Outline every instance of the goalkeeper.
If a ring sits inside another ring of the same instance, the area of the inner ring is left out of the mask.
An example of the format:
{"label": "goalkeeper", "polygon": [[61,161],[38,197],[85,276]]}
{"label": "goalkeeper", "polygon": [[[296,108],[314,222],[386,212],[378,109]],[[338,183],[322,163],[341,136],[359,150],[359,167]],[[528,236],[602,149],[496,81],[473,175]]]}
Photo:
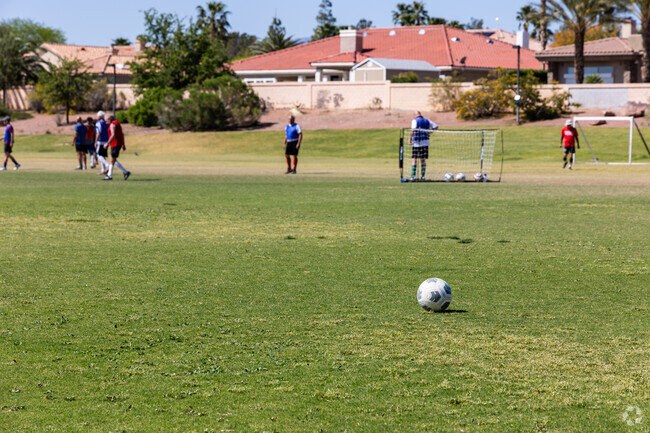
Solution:
{"label": "goalkeeper", "polygon": [[428,159],[429,139],[429,135],[432,130],[438,129],[438,125],[428,119],[423,117],[420,111],[415,111],[415,116],[411,124],[411,130],[409,138],[409,143],[412,147],[411,181],[416,181],[417,165],[417,160],[420,159],[421,171],[421,175],[420,180],[424,182],[426,169],[426,159]]}

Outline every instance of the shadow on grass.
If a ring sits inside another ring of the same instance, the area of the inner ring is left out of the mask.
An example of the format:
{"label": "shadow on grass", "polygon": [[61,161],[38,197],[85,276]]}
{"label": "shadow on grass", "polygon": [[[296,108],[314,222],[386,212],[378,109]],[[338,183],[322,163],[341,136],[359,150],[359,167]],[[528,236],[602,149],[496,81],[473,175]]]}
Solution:
{"label": "shadow on grass", "polygon": [[129,182],[155,182],[160,181],[163,179],[157,178],[138,178],[136,179],[130,179]]}
{"label": "shadow on grass", "polygon": [[445,314],[464,313],[468,313],[468,311],[467,310],[457,309],[447,309],[440,312],[438,312],[436,313]]}

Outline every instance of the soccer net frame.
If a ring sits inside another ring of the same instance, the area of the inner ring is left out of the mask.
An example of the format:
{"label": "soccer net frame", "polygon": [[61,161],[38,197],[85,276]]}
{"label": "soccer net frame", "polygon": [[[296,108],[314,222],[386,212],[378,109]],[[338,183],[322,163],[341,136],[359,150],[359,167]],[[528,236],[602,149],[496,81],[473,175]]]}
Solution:
{"label": "soccer net frame", "polygon": [[[647,152],[650,156],[650,150],[634,117],[614,116],[604,117],[606,116],[574,116],[572,119],[573,126],[578,130],[587,146],[589,149],[593,159],[592,163],[597,164],[624,165],[650,165],[650,163],[632,163],[632,155],[634,136],[634,129],[636,129]],[[628,162],[605,162],[599,161],[585,133],[580,124],[580,122],[598,122],[603,121],[608,122],[612,121],[627,122],[629,123],[628,146]]]}
{"label": "soccer net frame", "polygon": [[[454,176],[462,172],[465,176],[467,181],[500,182],[503,170],[503,158],[504,154],[503,133],[501,129],[477,129],[465,130],[437,129],[433,130],[402,128],[400,132],[399,143],[399,165],[401,182],[417,181],[432,182],[450,181],[444,177],[450,173]],[[418,171],[416,180],[404,176],[405,159],[407,167],[411,168],[412,152],[412,145],[408,142],[412,132],[421,132],[429,135],[429,156],[427,160],[426,175],[425,179],[421,181],[419,172],[420,162],[418,159]],[[497,167],[498,173],[493,170],[494,162],[501,167]],[[500,155],[497,144],[500,140]],[[480,173],[480,177],[474,176]]]}

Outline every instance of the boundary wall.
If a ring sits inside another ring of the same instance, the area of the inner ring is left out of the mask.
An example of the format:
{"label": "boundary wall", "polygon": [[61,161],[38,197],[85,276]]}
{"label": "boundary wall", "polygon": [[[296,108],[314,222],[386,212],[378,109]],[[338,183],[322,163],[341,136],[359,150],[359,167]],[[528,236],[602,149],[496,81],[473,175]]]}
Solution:
{"label": "boundary wall", "polygon": [[[254,83],[250,85],[270,109],[300,108],[322,110],[383,109],[437,111],[442,111],[440,106],[435,104],[431,99],[432,87],[431,83],[392,83],[388,81],[372,82],[306,82]],[[642,83],[626,84],[540,85],[541,96],[549,96],[554,88],[568,91],[572,96],[571,101],[580,103],[582,109],[619,109],[629,105],[650,105],[650,84]],[[27,95],[31,88],[10,89],[7,93],[7,104],[9,108],[22,110],[29,109]],[[131,84],[116,84],[119,105],[121,101],[120,93],[124,95],[126,105],[132,105],[136,100]],[[460,92],[464,92],[475,87],[472,83],[459,83]],[[108,90],[112,95],[112,86],[108,85]]]}

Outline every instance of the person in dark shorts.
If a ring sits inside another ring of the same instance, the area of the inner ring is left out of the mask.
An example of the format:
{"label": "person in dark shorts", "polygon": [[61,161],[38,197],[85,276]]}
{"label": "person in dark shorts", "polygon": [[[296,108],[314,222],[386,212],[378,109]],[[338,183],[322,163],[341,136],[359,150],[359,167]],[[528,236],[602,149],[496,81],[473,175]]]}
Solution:
{"label": "person in dark shorts", "polygon": [[6,170],[7,162],[10,158],[15,165],[14,170],[18,170],[20,165],[14,158],[11,154],[13,152],[14,138],[14,129],[12,124],[11,126],[11,119],[8,115],[2,119],[2,123],[6,126],[4,138],[4,149],[5,157],[2,168],[0,166],[0,171]]}
{"label": "person in dark shorts", "polygon": [[74,131],[73,144],[77,153],[78,165],[74,170],[84,170],[87,168],[86,159],[86,153],[87,149],[86,144],[86,135],[87,131],[82,118],[78,116]]}
{"label": "person in dark shorts", "polygon": [[572,165],[575,160],[575,152],[576,144],[578,149],[580,148],[578,134],[577,130],[573,127],[573,123],[571,120],[567,120],[564,127],[561,132],[561,138],[560,147],[563,147],[563,168],[567,167],[567,163],[570,171],[572,169]]}
{"label": "person in dark shorts", "polygon": [[97,159],[95,147],[95,127],[94,120],[91,116],[86,119],[86,144],[87,150],[85,151],[89,154],[90,164],[90,169],[94,168],[97,164]]}
{"label": "person in dark shorts", "polygon": [[428,159],[429,141],[429,135],[431,130],[438,129],[438,125],[430,120],[423,117],[420,111],[416,111],[415,116],[411,124],[411,130],[408,143],[412,145],[412,155],[411,178],[412,182],[416,180],[417,166],[417,161],[420,160],[421,172],[420,180],[425,180],[426,164],[426,160]]}
{"label": "person in dark shorts", "polygon": [[112,115],[108,117],[109,129],[109,136],[108,141],[104,146],[105,150],[110,147],[110,155],[111,157],[107,175],[102,180],[112,180],[112,175],[115,164],[124,172],[124,180],[127,180],[131,174],[131,172],[127,170],[117,161],[121,150],[126,150],[123,132],[120,124]]}
{"label": "person in dark shorts", "polygon": [[[287,170],[284,174],[296,174],[296,170],[298,159],[298,154],[300,149],[302,138],[302,131],[300,126],[295,121],[295,117],[291,114],[289,117],[289,122],[286,126],[285,131],[285,137],[283,147],[285,151],[285,156],[287,164]],[[293,169],[291,163],[291,157],[293,157]]]}

